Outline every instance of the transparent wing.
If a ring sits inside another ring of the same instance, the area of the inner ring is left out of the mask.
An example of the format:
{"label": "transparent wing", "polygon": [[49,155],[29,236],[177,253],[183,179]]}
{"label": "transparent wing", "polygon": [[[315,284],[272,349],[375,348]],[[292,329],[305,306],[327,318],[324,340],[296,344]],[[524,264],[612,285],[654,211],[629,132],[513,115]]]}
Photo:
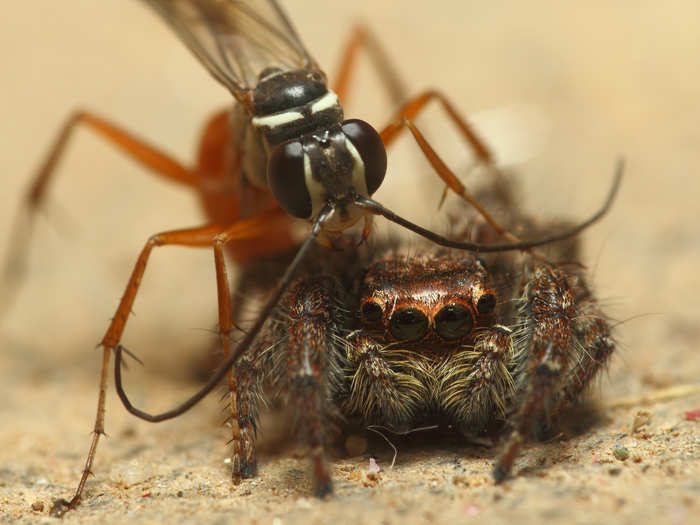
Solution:
{"label": "transparent wing", "polygon": [[275,0],[143,0],[160,14],[213,76],[231,91],[237,99],[242,100],[247,91],[254,88],[262,71],[269,67],[277,67],[283,70],[298,69],[319,69],[304,47],[286,15]]}

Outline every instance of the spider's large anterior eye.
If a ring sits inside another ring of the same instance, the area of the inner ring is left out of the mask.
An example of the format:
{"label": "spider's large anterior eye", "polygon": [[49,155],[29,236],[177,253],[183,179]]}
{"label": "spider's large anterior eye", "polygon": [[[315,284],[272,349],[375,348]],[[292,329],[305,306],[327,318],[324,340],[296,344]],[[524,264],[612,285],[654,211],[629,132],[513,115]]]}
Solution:
{"label": "spider's large anterior eye", "polygon": [[281,144],[273,149],[269,157],[267,169],[267,179],[270,190],[281,207],[289,214],[299,218],[307,219],[311,218],[312,210],[312,201],[306,185],[304,165],[304,155],[301,141],[291,141]]}
{"label": "spider's large anterior eye", "polygon": [[496,305],[496,298],[494,294],[490,293],[485,293],[478,299],[476,307],[479,315],[486,315],[492,313]]}
{"label": "spider's large anterior eye", "polygon": [[445,339],[456,339],[464,337],[470,333],[474,324],[474,320],[470,309],[464,305],[453,303],[443,307],[435,317],[435,322],[436,330],[439,336]]}
{"label": "spider's large anterior eye", "polygon": [[390,320],[390,329],[392,334],[397,340],[410,341],[415,341],[424,337],[428,329],[428,318],[419,309],[408,307],[395,311]]}
{"label": "spider's large anterior eye", "polygon": [[387,166],[387,157],[384,145],[377,131],[369,124],[361,120],[355,119],[343,121],[341,128],[343,132],[353,144],[359,153],[364,165],[366,187],[369,195],[372,195],[380,186],[384,178]]}
{"label": "spider's large anterior eye", "polygon": [[368,301],[362,305],[361,310],[362,317],[365,322],[372,323],[376,323],[382,320],[383,314],[382,308],[376,302],[372,301]]}

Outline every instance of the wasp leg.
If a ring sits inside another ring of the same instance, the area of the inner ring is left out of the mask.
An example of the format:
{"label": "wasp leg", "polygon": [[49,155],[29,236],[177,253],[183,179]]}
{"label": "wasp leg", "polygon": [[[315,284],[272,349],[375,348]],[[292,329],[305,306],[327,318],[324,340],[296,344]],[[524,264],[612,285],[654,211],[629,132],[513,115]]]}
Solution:
{"label": "wasp leg", "polygon": [[435,171],[450,189],[475,208],[494,229],[502,236],[512,242],[517,242],[518,238],[509,232],[496,221],[493,217],[473,196],[444,162],[412,121],[426,106],[430,101],[435,100],[439,101],[468,144],[475,153],[479,162],[487,166],[495,177],[495,182],[502,199],[506,202],[510,201],[503,176],[493,163],[493,157],[488,148],[458,113],[449,101],[440,92],[429,90],[414,98],[402,107],[393,121],[379,133],[387,149],[404,129],[408,129]]}
{"label": "wasp leg", "polygon": [[0,309],[8,308],[22,281],[34,218],[45,199],[48,186],[56,172],[56,168],[65,151],[69,140],[78,125],[83,125],[103,138],[142,165],[148,168],[154,173],[173,181],[195,188],[198,184],[198,178],[195,172],[181,165],[169,156],[112,123],[90,112],[76,111],[65,122],[34,178],[26,194],[18,216],[13,227],[9,250],[10,256],[6,262],[0,285],[2,299]]}
{"label": "wasp leg", "polygon": [[198,184],[198,178],[193,171],[181,165],[166,154],[105,119],[92,113],[84,111],[77,111],[70,116],[64,124],[44,161],[39,169],[27,195],[27,205],[34,207],[38,206],[44,197],[46,188],[64,152],[68,142],[76,127],[81,124],[104,138],[109,143],[118,148],[124,153],[153,172],[170,180],[195,188]]}
{"label": "wasp leg", "polygon": [[468,201],[479,211],[500,234],[504,235],[505,231],[481,207],[436,154],[411,121],[433,100],[438,100],[445,111],[475,154],[479,162],[487,166],[496,178],[496,183],[502,198],[511,201],[503,176],[494,164],[493,157],[488,147],[444,95],[435,90],[428,90],[409,100],[406,94],[407,90],[392,62],[379,42],[367,28],[358,24],[353,29],[350,38],[345,46],[333,90],[344,103],[359,49],[365,49],[381,80],[385,86],[392,101],[397,104],[402,104],[393,121],[380,134],[386,147],[390,146],[398,135],[405,127],[409,128],[426,156],[446,184],[446,190],[451,189]]}
{"label": "wasp leg", "polygon": [[372,32],[362,25],[357,25],[353,29],[349,39],[345,46],[339,69],[332,89],[338,96],[342,103],[345,103],[351,75],[355,65],[358,51],[364,49],[381,80],[385,86],[392,102],[398,105],[404,103],[407,99],[407,91],[404,84],[390,59]]}
{"label": "wasp leg", "polygon": [[404,85],[384,50],[371,32],[361,25],[355,27],[345,48],[336,81],[333,89],[342,101],[345,97],[358,50],[365,48],[370,58],[388,91],[392,100],[399,104],[404,103],[392,123],[385,127],[380,134],[387,149],[391,145],[402,130],[408,128],[429,162],[446,185],[441,204],[450,189],[472,205],[499,234],[512,242],[518,242],[518,238],[503,228],[469,192],[433,149],[412,121],[425,107],[431,100],[438,100],[469,146],[475,153],[479,163],[486,165],[495,177],[495,184],[503,201],[511,202],[510,195],[503,176],[494,164],[492,155],[489,149],[444,95],[434,90],[428,90],[405,103],[407,99]]}
{"label": "wasp leg", "polygon": [[[78,505],[87,479],[90,474],[99,438],[104,432],[105,401],[107,377],[110,353],[119,343],[141,283],[149,257],[154,247],[172,245],[195,247],[210,247],[214,249],[219,315],[219,328],[226,359],[230,353],[230,334],[232,326],[230,292],[228,286],[228,279],[223,250],[227,242],[235,240],[256,237],[278,228],[280,220],[286,220],[286,216],[277,208],[269,214],[242,221],[230,227],[210,226],[165,232],[150,236],[138,258],[117,310],[100,344],[103,349],[97,412],[92,441],[80,481],[71,502],[60,500],[55,503],[51,514],[59,516]],[[229,390],[231,394],[231,414],[236,414],[236,404],[233,396],[235,385],[231,371],[228,375]]]}

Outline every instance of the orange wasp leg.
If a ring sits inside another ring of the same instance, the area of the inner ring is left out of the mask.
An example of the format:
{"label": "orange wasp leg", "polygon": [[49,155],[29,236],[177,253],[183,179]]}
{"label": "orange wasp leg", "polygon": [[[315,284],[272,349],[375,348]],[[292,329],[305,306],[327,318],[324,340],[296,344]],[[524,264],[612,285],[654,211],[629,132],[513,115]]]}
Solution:
{"label": "orange wasp leg", "polygon": [[176,162],[172,158],[103,118],[91,113],[83,111],[77,111],[70,116],[61,129],[44,162],[41,166],[27,196],[28,205],[35,207],[43,200],[46,187],[55,170],[57,164],[61,157],[74,130],[78,124],[83,124],[144,166],[150,168],[153,172],[166,178],[193,187],[198,187],[198,178],[193,172]]}
{"label": "orange wasp leg", "polygon": [[[51,510],[53,515],[61,515],[78,504],[93,463],[100,435],[104,434],[105,402],[110,352],[119,342],[144,272],[147,260],[153,247],[165,245],[177,245],[207,247],[214,247],[219,307],[219,321],[225,355],[229,352],[229,335],[231,328],[231,319],[227,273],[222,249],[227,242],[239,239],[251,239],[276,227],[281,212],[276,211],[272,214],[237,223],[233,227],[217,226],[206,226],[202,228],[167,232],[152,236],[143,248],[116,313],[101,343],[103,354],[96,417],[91,444],[79,484],[71,501],[58,500]],[[32,219],[46,197],[46,191],[74,131],[79,124],[86,126],[155,174],[195,189],[200,187],[200,178],[198,172],[184,167],[166,154],[99,116],[88,112],[78,111],[70,116],[64,124],[36,175],[26,196],[24,205],[29,214],[28,219]],[[11,251],[16,255],[7,268],[21,268],[29,237],[26,228],[18,228],[14,244],[22,243]],[[17,287],[19,279],[14,278],[12,284]],[[228,385],[232,387],[232,377]]]}
{"label": "orange wasp leg", "polygon": [[[444,201],[449,188],[472,205],[496,231],[510,241],[517,242],[518,238],[506,231],[478,202],[441,159],[412,121],[425,107],[430,101],[437,99],[477,157],[479,163],[486,165],[497,177],[496,184],[505,201],[510,201],[501,175],[494,165],[493,157],[489,149],[447,99],[436,90],[428,90],[404,104],[397,114],[396,119],[380,133],[386,148],[390,147],[403,129],[408,128],[426,157],[446,185],[440,204]],[[407,100],[406,90],[390,59],[374,35],[363,26],[359,25],[354,27],[343,54],[333,90],[344,102],[359,49],[364,48],[393,101],[400,104]]]}
{"label": "orange wasp leg", "polygon": [[469,145],[475,153],[479,161],[495,172],[500,180],[501,176],[493,163],[493,158],[489,150],[454,108],[450,102],[439,92],[432,90],[428,90],[410,101],[400,109],[395,120],[380,132],[382,140],[387,148],[391,145],[402,131],[407,128],[436,172],[449,188],[474,207],[496,231],[510,241],[518,243],[519,239],[504,229],[478,202],[441,159],[412,121],[425,107],[431,100],[437,99]]}
{"label": "orange wasp leg", "polygon": [[[58,164],[76,127],[80,124],[84,125],[124,152],[129,156],[155,173],[168,179],[192,187],[198,186],[198,179],[195,174],[165,154],[97,115],[83,111],[76,111],[66,120],[34,178],[26,195],[23,205],[26,213],[15,225],[10,251],[12,255],[8,261],[2,283],[4,302],[9,305],[10,299],[20,284],[27,248],[31,235],[31,226],[34,216],[46,197],[46,191]],[[100,435],[104,433],[104,414],[106,383],[109,361],[109,347],[104,347],[97,412],[93,437],[83,473],[75,494],[70,503],[62,499],[51,508],[54,515],[62,515],[66,510],[75,506],[79,501],[92,465]]]}
{"label": "orange wasp leg", "polygon": [[[144,274],[149,257],[154,247],[173,245],[195,247],[213,247],[216,275],[219,318],[219,330],[224,350],[224,359],[228,358],[230,351],[230,334],[232,326],[231,313],[231,301],[228,283],[228,276],[223,249],[228,242],[258,237],[279,228],[282,221],[286,221],[287,217],[278,207],[269,213],[239,222],[230,227],[220,226],[209,226],[158,233],[148,239],[137,260],[123,296],[112,320],[100,344],[103,349],[97,412],[92,441],[80,481],[71,502],[60,500],[55,503],[51,511],[52,515],[59,516],[79,503],[87,479],[90,474],[99,439],[104,432],[105,403],[110,352],[119,344]],[[234,428],[234,453],[239,445],[236,439],[237,409],[233,400],[231,406],[231,415]],[[232,373],[229,369],[228,376],[228,384],[231,392],[236,391]]]}
{"label": "orange wasp leg", "polygon": [[364,48],[377,73],[384,84],[392,101],[398,105],[407,100],[407,90],[392,62],[372,32],[362,25],[356,25],[353,29],[349,39],[345,46],[339,69],[332,89],[343,103],[345,102],[349,84],[356,61],[357,54],[360,49]]}
{"label": "orange wasp leg", "polygon": [[156,174],[176,182],[195,188],[199,185],[198,178],[196,174],[157,149],[95,114],[83,111],[76,111],[66,120],[34,178],[25,197],[21,212],[14,226],[10,244],[9,256],[0,282],[3,292],[2,309],[7,307],[21,284],[31,232],[34,217],[46,197],[46,190],[56,172],[56,168],[63,155],[74,130],[79,124],[84,125],[124,152],[130,157]]}

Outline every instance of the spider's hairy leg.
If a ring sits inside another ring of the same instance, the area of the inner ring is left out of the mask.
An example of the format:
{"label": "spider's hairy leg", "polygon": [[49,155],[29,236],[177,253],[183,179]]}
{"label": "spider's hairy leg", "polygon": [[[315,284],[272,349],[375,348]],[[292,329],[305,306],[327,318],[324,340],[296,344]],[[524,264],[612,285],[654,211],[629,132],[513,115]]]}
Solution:
{"label": "spider's hairy leg", "polygon": [[[275,358],[277,348],[286,338],[286,323],[284,315],[279,311],[273,313],[263,326],[260,333],[251,346],[241,357],[233,367],[232,372],[233,380],[228,386],[229,420],[232,430],[231,451],[232,479],[234,484],[240,483],[241,479],[257,476],[257,466],[255,446],[259,402],[263,397],[263,384],[267,379],[280,376],[280,360]],[[243,266],[234,288],[237,292],[232,298],[233,305],[232,311],[237,313],[239,318],[259,291],[267,293],[274,276],[281,274],[288,263],[287,257],[276,256],[272,257],[262,256]]]}
{"label": "spider's hairy leg", "polygon": [[255,449],[255,442],[257,427],[256,423],[262,383],[265,378],[275,374],[276,368],[272,351],[285,336],[284,327],[278,316],[273,314],[264,325],[259,336],[248,352],[233,367],[234,388],[229,390],[229,403],[231,403],[232,449],[232,479],[234,484],[239,483],[241,479],[254,477],[257,473],[257,465]]}
{"label": "spider's hairy leg", "polygon": [[607,318],[602,313],[596,300],[580,272],[570,279],[578,307],[578,315],[573,321],[573,334],[577,360],[574,366],[563,380],[562,386],[559,390],[560,396],[550,413],[550,418],[555,419],[568,407],[577,401],[599,371],[604,367],[615,348],[615,344]]}
{"label": "spider's hairy leg", "polygon": [[232,429],[231,450],[232,480],[234,484],[238,484],[244,478],[253,478],[257,473],[257,465],[255,451],[256,421],[258,409],[259,371],[254,359],[244,355],[236,365],[233,372],[233,391],[229,385],[229,401],[231,408],[231,416],[230,421]]}
{"label": "spider's hairy leg", "polygon": [[333,278],[321,275],[297,281],[290,292],[287,305],[289,318],[286,362],[290,400],[296,407],[296,425],[300,440],[310,447],[312,475],[315,495],[321,498],[332,494],[332,479],[325,452],[327,443],[332,436],[329,427],[332,419],[331,392],[342,380],[342,367],[339,362],[339,354],[336,350],[341,314],[335,298],[339,296],[339,286]]}
{"label": "spider's hairy leg", "polygon": [[500,457],[497,461],[493,474],[496,482],[502,482],[508,475],[523,441],[527,439],[545,411],[557,400],[559,388],[580,361],[581,349],[577,345],[574,323],[581,314],[581,307],[576,301],[576,293],[569,275],[560,267],[548,263],[536,264],[526,284],[520,314],[524,323],[523,348],[516,349],[516,357],[521,363],[518,387],[522,400],[513,420],[513,430]]}

